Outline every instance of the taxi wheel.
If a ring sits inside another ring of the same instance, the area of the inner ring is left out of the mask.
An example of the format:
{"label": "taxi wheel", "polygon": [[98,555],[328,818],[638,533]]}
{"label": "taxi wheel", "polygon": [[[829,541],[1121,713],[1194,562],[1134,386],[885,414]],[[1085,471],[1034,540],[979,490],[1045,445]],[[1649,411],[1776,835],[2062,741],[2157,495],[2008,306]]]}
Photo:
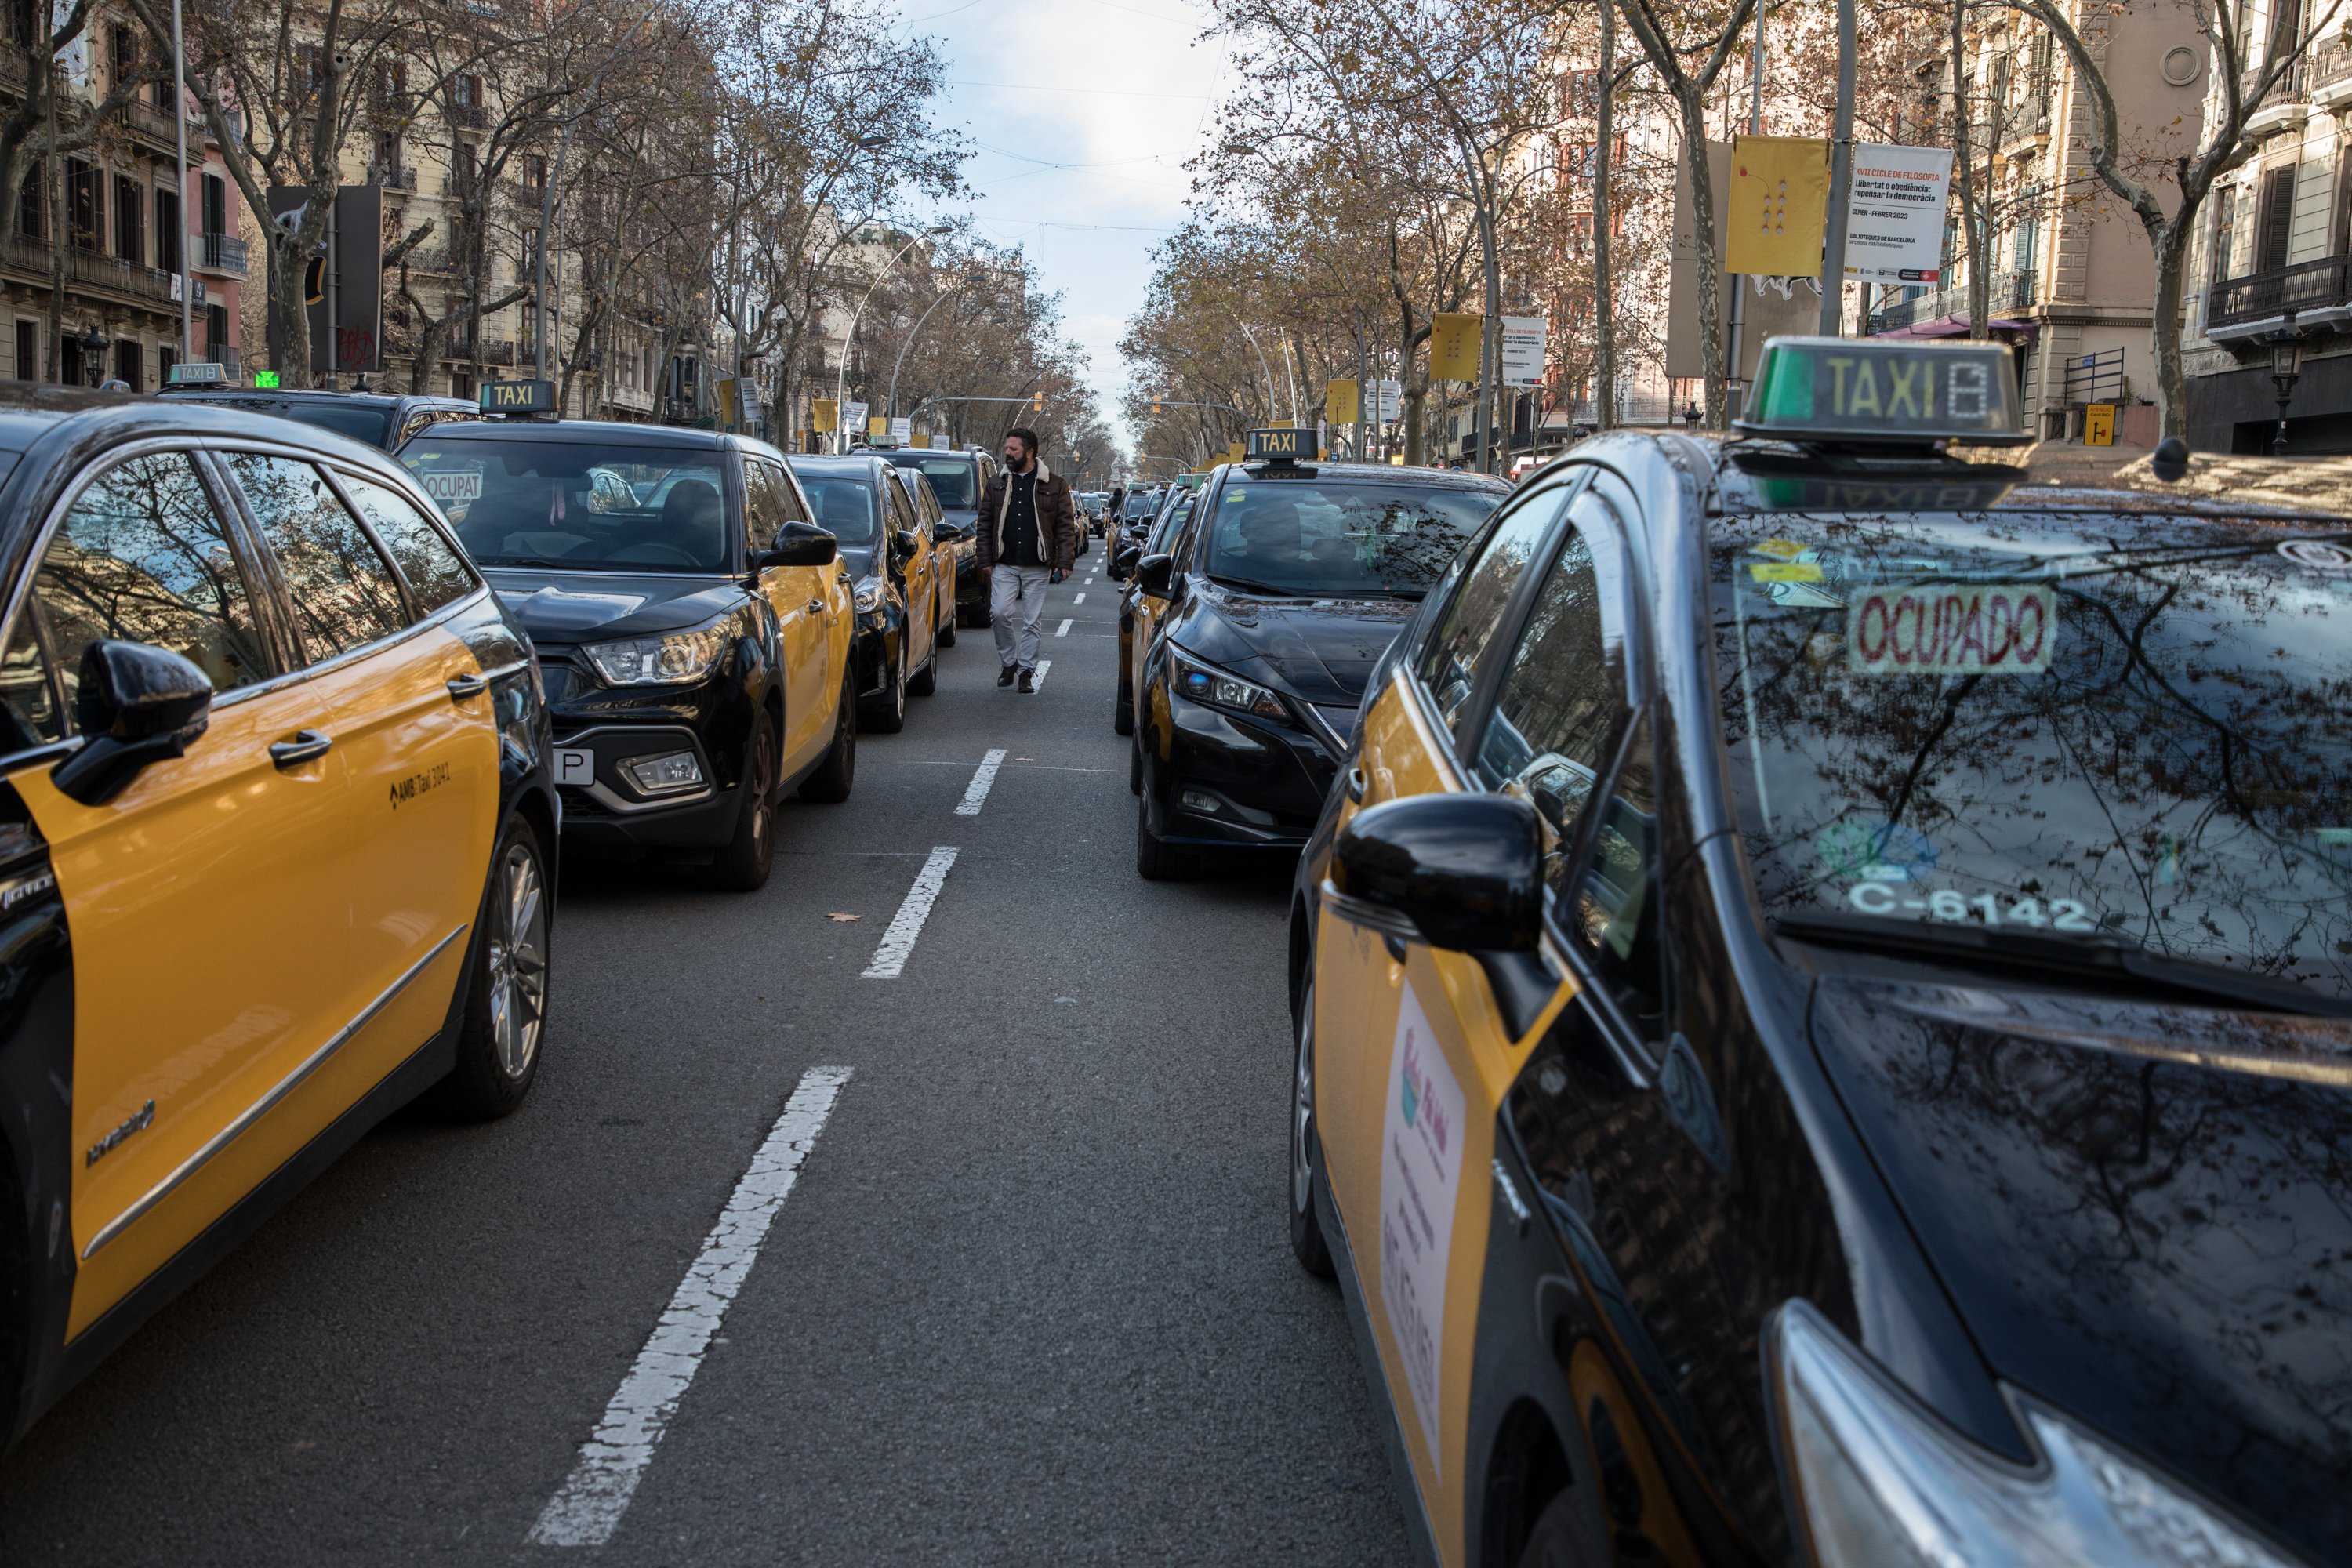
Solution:
{"label": "taxi wheel", "polygon": [[[1131,794],[1140,795],[1142,789],[1142,758],[1139,740],[1131,741],[1130,751],[1130,763],[1129,782]],[[1130,711],[1130,721],[1125,732],[1132,736],[1133,732]]]}
{"label": "taxi wheel", "polygon": [[934,694],[937,687],[938,661],[938,645],[935,641],[932,652],[921,669],[910,678],[906,684],[907,694],[919,697],[927,697]]}
{"label": "taxi wheel", "polygon": [[546,1013],[550,958],[548,885],[541,845],[529,821],[518,816],[510,819],[493,854],[491,880],[473,940],[469,985],[453,1068],[438,1088],[443,1108],[467,1119],[486,1120],[507,1116],[521,1104],[535,1077]]}
{"label": "taxi wheel", "polygon": [[859,726],[881,733],[899,733],[905,726],[905,707],[908,683],[903,662],[903,645],[901,658],[892,665],[885,693],[859,708]]}
{"label": "taxi wheel", "polygon": [[1132,734],[1134,728],[1134,710],[1131,694],[1123,679],[1115,700],[1114,732],[1123,736]]}
{"label": "taxi wheel", "polygon": [[832,745],[819,767],[799,787],[803,799],[829,805],[848,799],[854,782],[856,738],[856,708],[852,682],[845,679],[837,704],[836,721]]}
{"label": "taxi wheel", "polygon": [[756,719],[745,755],[738,821],[732,837],[697,879],[706,888],[730,891],[756,891],[768,881],[772,863],[774,830],[774,803],[777,777],[776,742],[772,719],[763,708]]}
{"label": "taxi wheel", "polygon": [[951,598],[946,617],[938,629],[936,647],[946,648],[955,646],[960,617]]}
{"label": "taxi wheel", "polygon": [[1318,1279],[1332,1279],[1336,1273],[1334,1263],[1319,1226],[1317,1200],[1318,1184],[1313,1160],[1314,1138],[1314,983],[1310,976],[1306,984],[1295,1034],[1294,1094],[1291,1110],[1290,1161],[1290,1237],[1294,1253],[1304,1268]]}

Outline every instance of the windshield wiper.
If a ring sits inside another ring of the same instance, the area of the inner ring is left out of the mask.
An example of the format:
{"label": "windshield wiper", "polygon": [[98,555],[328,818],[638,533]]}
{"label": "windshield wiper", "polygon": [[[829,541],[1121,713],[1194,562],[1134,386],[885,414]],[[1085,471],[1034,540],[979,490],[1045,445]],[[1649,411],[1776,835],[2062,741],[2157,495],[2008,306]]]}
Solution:
{"label": "windshield wiper", "polygon": [[481,561],[480,564],[488,569],[524,567],[566,570],[577,570],[581,563],[538,557],[504,557],[499,559]]}
{"label": "windshield wiper", "polygon": [[2297,982],[2257,975],[2202,960],[2164,954],[2109,935],[2073,936],[1952,923],[1911,922],[1877,917],[1821,913],[1775,917],[1770,923],[1774,934],[1817,945],[2026,972],[2060,985],[2085,973],[2147,983],[2180,994],[2268,1011],[2352,1018],[2352,1000],[2327,995]]}
{"label": "windshield wiper", "polygon": [[1222,585],[1238,588],[1244,591],[1285,597],[1311,597],[1315,595],[1293,588],[1267,584],[1249,579],[1213,573],[1207,574],[1210,580]]}

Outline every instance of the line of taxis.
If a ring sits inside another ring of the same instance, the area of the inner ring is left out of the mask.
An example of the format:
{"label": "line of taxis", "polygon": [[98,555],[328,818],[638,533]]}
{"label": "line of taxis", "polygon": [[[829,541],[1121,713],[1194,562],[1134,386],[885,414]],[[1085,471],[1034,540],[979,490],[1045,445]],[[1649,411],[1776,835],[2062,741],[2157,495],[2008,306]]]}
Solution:
{"label": "line of taxis", "polygon": [[[1423,1561],[1476,1565],[2097,1563],[2138,1568],[2352,1563],[2352,521],[2177,488],[2190,460],[2176,442],[2113,489],[2035,485],[2029,470],[1953,452],[2021,442],[2011,355],[1989,346],[1775,339],[1736,438],[1622,432],[1585,441],[1513,491],[1440,571],[1371,668],[1291,889],[1290,1228],[1299,1263],[1340,1283]],[[1174,600],[1153,591],[1124,695],[1146,767],[1172,754],[1177,692],[1218,710],[1216,736],[1306,718],[1265,668],[1209,670],[1181,602],[1205,565],[1196,536]],[[1291,481],[1259,463],[1212,481],[1262,493]]]}
{"label": "line of taxis", "polygon": [[895,729],[955,635],[958,539],[922,472],[873,458],[803,460],[724,433],[535,419],[435,421],[369,445],[215,396],[141,399],[19,384],[0,401],[0,1441],[13,1440],[110,1350],[383,1116],[422,1094],[456,1117],[498,1118],[520,1105],[537,1073],[549,1015],[558,849],[686,865],[709,887],[755,889],[769,876],[778,800],[841,801],[853,787],[859,715]]}

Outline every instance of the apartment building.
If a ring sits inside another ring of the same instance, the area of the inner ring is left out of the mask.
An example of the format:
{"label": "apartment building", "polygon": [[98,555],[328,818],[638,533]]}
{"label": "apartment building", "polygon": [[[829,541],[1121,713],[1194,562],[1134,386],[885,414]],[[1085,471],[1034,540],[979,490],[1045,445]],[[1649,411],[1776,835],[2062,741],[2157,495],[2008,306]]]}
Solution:
{"label": "apartment building", "polygon": [[[193,285],[192,345],[194,354],[240,369],[242,292],[249,255],[241,201],[191,100],[186,134],[189,165],[174,179],[177,132],[169,79],[148,83],[104,123],[95,122],[99,107],[116,88],[152,73],[153,57],[129,15],[98,11],[82,37],[58,58],[65,83],[58,96],[57,142],[37,132],[32,162],[0,247],[0,311],[7,323],[0,352],[10,377],[94,385],[110,378],[152,392],[183,354],[181,298],[184,258]],[[0,113],[24,102],[39,15],[32,0],[0,3]]]}
{"label": "apartment building", "polygon": [[[2031,429],[2049,439],[2080,434],[2083,409],[2093,403],[2126,405],[2119,438],[2146,446],[2154,442],[2153,256],[2137,219],[2108,193],[2091,165],[2092,106],[2064,51],[2046,28],[2015,13],[1989,7],[1980,13],[1957,68],[1948,47],[1926,56],[1915,71],[1923,108],[1932,101],[1947,145],[1952,93],[1964,94],[1969,106],[1974,174],[1990,224],[1988,331],[2017,351],[2021,408]],[[2116,101],[2126,159],[2148,176],[2167,153],[2194,143],[2210,79],[2210,49],[2184,0],[2133,0],[2113,13],[2078,4],[2075,17]],[[1960,237],[1957,168],[1952,221],[1946,240],[1946,280],[1935,289],[1874,289],[1866,330],[1872,336],[1964,337],[1972,330],[1969,264]]]}
{"label": "apartment building", "polygon": [[2291,453],[2343,453],[2352,447],[2352,140],[2346,119],[2352,111],[2352,47],[2339,23],[2320,37],[2309,36],[2312,16],[2329,12],[2325,5],[2271,0],[2248,6],[2242,21],[2260,51],[2245,74],[2252,83],[2263,59],[2302,45],[2304,52],[2248,121],[2254,152],[2210,196],[2192,270],[2184,339],[2191,445],[2200,450],[2267,451],[2280,415],[2272,350],[2287,342],[2301,351],[2288,410],[2287,438]]}

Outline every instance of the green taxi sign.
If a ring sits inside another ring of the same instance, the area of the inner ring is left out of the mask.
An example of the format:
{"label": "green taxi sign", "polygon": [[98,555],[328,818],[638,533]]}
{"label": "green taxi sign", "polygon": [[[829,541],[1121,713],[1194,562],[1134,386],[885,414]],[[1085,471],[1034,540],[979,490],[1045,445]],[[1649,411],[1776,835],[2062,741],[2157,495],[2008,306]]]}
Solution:
{"label": "green taxi sign", "polygon": [[262,369],[255,372],[255,386],[258,389],[268,390],[280,388],[280,379],[278,374],[273,370]]}
{"label": "green taxi sign", "polygon": [[478,389],[479,407],[485,414],[524,415],[553,413],[556,407],[554,384],[551,380],[527,379],[523,380],[485,382]]}
{"label": "green taxi sign", "polygon": [[1987,343],[1863,341],[1817,337],[1780,337],[1764,344],[1748,405],[1733,426],[1744,434],[1802,442],[1918,446],[1947,439],[1979,445],[2024,444],[2032,438],[2020,426],[2013,358],[2007,346]]}
{"label": "green taxi sign", "polygon": [[1301,428],[1259,428],[1245,432],[1245,456],[1248,461],[1295,461],[1314,457],[1314,431]]}

